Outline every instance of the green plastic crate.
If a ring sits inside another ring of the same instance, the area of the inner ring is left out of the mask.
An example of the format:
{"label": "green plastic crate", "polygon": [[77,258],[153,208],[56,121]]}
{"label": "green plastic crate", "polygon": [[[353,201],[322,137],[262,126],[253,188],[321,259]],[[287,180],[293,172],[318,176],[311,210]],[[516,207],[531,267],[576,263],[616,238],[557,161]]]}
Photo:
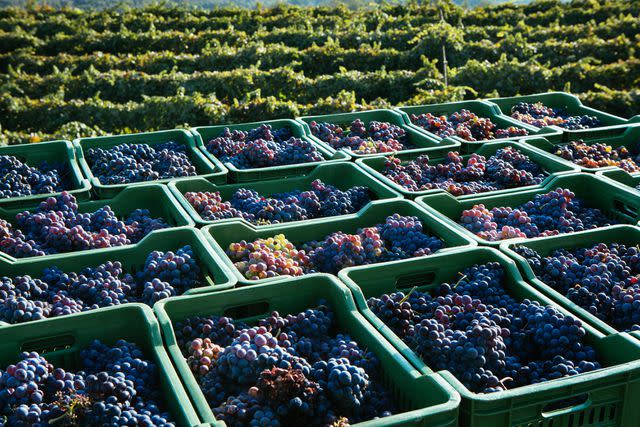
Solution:
{"label": "green plastic crate", "polygon": [[[532,188],[538,188],[543,186],[555,176],[577,171],[577,165],[568,165],[540,151],[525,145],[514,142],[490,142],[477,147],[473,152],[488,158],[496,153],[499,149],[511,146],[516,148],[527,155],[550,175],[539,185],[514,188],[480,193],[486,195],[508,194]],[[382,173],[387,158],[379,156],[362,159],[358,159],[356,163],[375,178],[410,199],[420,196],[432,194],[447,193],[441,189],[433,189],[417,191],[411,191],[390,179]],[[399,158],[404,164],[414,160],[421,155],[427,154],[432,165],[445,161],[447,153],[453,149],[448,147],[424,153],[398,153],[395,157]],[[459,200],[475,196],[475,194],[458,196]],[[464,162],[468,159],[469,155],[463,155]]]}
{"label": "green plastic crate", "polygon": [[[197,229],[185,227],[161,230],[152,233],[135,245],[120,247],[107,248],[103,250],[72,253],[65,257],[53,261],[46,257],[23,258],[13,262],[0,258],[0,276],[13,277],[27,275],[34,277],[41,277],[43,270],[55,265],[66,273],[73,272],[78,273],[86,267],[95,267],[108,261],[121,262],[124,272],[134,274],[142,269],[148,255],[154,251],[174,251],[186,245],[190,245],[197,257],[198,264],[201,269],[203,282],[201,287],[191,289],[183,294],[188,295],[234,288],[236,281],[234,276],[211,249],[203,234]],[[48,318],[36,322],[47,322]],[[1,321],[0,325],[8,325]]]}
{"label": "green plastic crate", "polygon": [[[400,194],[374,179],[352,163],[340,163],[322,164],[317,166],[308,174],[301,176],[247,183],[220,185],[216,185],[202,178],[198,178],[170,182],[169,187],[175,197],[198,225],[207,225],[215,223],[239,221],[250,223],[240,218],[233,218],[214,221],[204,219],[188,201],[184,195],[188,192],[212,192],[219,191],[224,202],[228,201],[238,189],[243,188],[255,190],[263,196],[296,190],[309,190],[312,181],[319,179],[342,190],[355,186],[367,186],[372,194],[372,200],[382,200],[403,198]],[[312,222],[318,219],[312,219],[298,222]]]}
{"label": "green plastic crate", "polygon": [[[587,334],[586,342],[596,349],[605,368],[593,372],[489,394],[473,393],[464,386],[448,371],[438,371],[462,396],[460,411],[460,425],[469,427],[488,426],[508,426],[512,427],[549,426],[635,426],[640,418],[640,407],[635,401],[640,389],[640,345],[626,334],[605,335],[585,323]],[[340,272],[339,277],[353,292],[359,311],[421,372],[428,374],[432,371],[415,352],[411,349],[367,307],[366,299],[399,290],[408,291],[414,286],[423,291],[434,289],[442,283],[459,280],[458,272],[477,263],[498,262],[505,268],[505,288],[514,298],[535,300],[547,305],[552,304],[551,300],[524,282],[512,260],[495,250],[482,247],[456,250],[426,258],[409,260],[405,265],[395,264],[383,266],[353,267]],[[582,403],[556,410],[545,409],[568,399],[581,397],[587,399]]]}
{"label": "green plastic crate", "polygon": [[[406,124],[415,129],[436,139],[442,139],[442,138],[412,123],[411,118],[412,113],[416,115],[430,113],[436,115],[449,115],[462,109],[466,109],[478,115],[479,117],[488,118],[501,129],[507,128],[513,126],[526,129],[529,133],[529,136],[517,138],[526,138],[538,134],[557,134],[560,130],[552,127],[541,129],[522,123],[499,113],[498,109],[493,105],[485,101],[478,100],[447,103],[413,106],[398,107],[395,110],[402,114]],[[469,149],[490,141],[501,141],[514,140],[514,138],[502,138],[490,140],[485,140],[473,142],[467,141],[457,136],[453,136],[449,138],[459,142],[463,145],[463,150]]]}
{"label": "green plastic crate", "polygon": [[220,162],[215,156],[206,149],[205,144],[212,139],[217,137],[225,129],[249,131],[263,124],[271,125],[275,130],[287,127],[291,130],[293,136],[310,141],[316,146],[325,160],[321,161],[259,168],[240,169],[230,163],[224,163],[227,169],[230,182],[245,182],[294,176],[307,173],[317,165],[330,162],[332,163],[350,160],[350,156],[343,152],[339,152],[330,148],[315,142],[307,136],[301,124],[291,119],[276,120],[237,124],[197,127],[190,129],[199,148],[209,160]]}
{"label": "green plastic crate", "polygon": [[[39,167],[41,163],[45,161],[50,164],[59,163],[64,164],[67,168],[64,185],[67,192],[74,195],[79,200],[86,200],[90,198],[91,183],[83,177],[82,173],[78,164],[73,144],[70,141],[62,140],[48,142],[0,147],[0,155],[13,156],[30,166]],[[10,208],[22,203],[37,203],[49,197],[59,195],[60,191],[55,193],[51,193],[17,197],[5,198],[0,199],[0,206],[6,208]]]}
{"label": "green plastic crate", "polygon": [[85,312],[71,317],[61,317],[52,319],[44,323],[28,323],[0,328],[0,369],[19,361],[19,354],[24,351],[37,351],[57,367],[76,370],[81,369],[80,351],[90,345],[93,340],[98,339],[109,345],[115,344],[120,338],[138,344],[145,356],[157,365],[163,408],[168,411],[178,426],[200,426],[201,420],[193,406],[167,353],[163,347],[160,329],[151,309],[141,304],[129,304],[121,307],[111,307],[98,311]]}
{"label": "green plastic crate", "polygon": [[[581,140],[588,145],[599,143],[609,145],[615,148],[622,146],[627,147],[630,151],[634,149],[640,152],[640,126],[636,125],[632,126],[619,126],[611,127],[606,129],[598,128],[592,131],[588,134],[581,135],[577,138],[575,134],[564,133],[561,135],[550,136],[545,138],[531,138],[520,142],[532,146],[549,154],[559,161],[567,165],[573,165],[583,172],[590,173],[611,170],[621,170],[618,166],[612,166],[589,168],[584,166],[578,165],[555,154],[557,146],[565,146],[574,141]],[[640,172],[633,174],[640,175]]]}
{"label": "green plastic crate", "polygon": [[[561,235],[525,240],[517,240],[500,245],[500,250],[506,254],[516,262],[525,279],[537,289],[568,310],[587,320],[600,331],[606,334],[613,334],[621,331],[603,321],[573,302],[538,278],[524,257],[516,253],[513,249],[516,245],[524,246],[534,250],[544,257],[549,255],[557,249],[563,249],[590,247],[600,243],[617,243],[629,245],[640,245],[640,228],[627,225],[618,225],[603,229],[590,230],[568,235]],[[629,333],[640,340],[640,332],[635,331]]]}
{"label": "green plastic crate", "polygon": [[176,129],[153,132],[101,137],[82,138],[74,140],[74,144],[81,168],[84,174],[91,182],[96,195],[102,198],[110,198],[127,188],[143,185],[150,182],[155,183],[166,183],[174,179],[184,179],[188,177],[169,178],[152,181],[138,182],[123,184],[102,184],[93,174],[85,156],[87,150],[91,148],[100,148],[107,149],[122,144],[137,144],[144,143],[152,146],[158,144],[172,141],[186,146],[188,156],[195,167],[198,175],[217,183],[225,183],[227,170],[218,160],[207,158],[197,147],[195,138],[189,131],[182,129]]}
{"label": "green plastic crate", "polygon": [[[126,216],[136,209],[147,209],[152,217],[163,217],[171,227],[194,226],[194,223],[180,204],[176,201],[167,187],[159,184],[148,184],[139,186],[133,186],[124,190],[111,199],[78,202],[78,212],[92,212],[108,204],[118,217]],[[0,218],[14,224],[16,223],[16,215],[25,211],[33,211],[37,208],[38,204],[25,205],[10,209],[0,208]],[[22,259],[41,259],[56,260],[80,252],[69,252]],[[14,262],[18,259],[0,251],[0,258],[4,258]],[[93,249],[81,252],[86,253],[102,253],[109,248],[103,249]],[[157,232],[153,230],[150,234]]]}
{"label": "green plastic crate", "polygon": [[515,240],[509,239],[494,242],[483,239],[468,231],[458,222],[464,210],[470,209],[477,204],[484,204],[487,209],[495,207],[515,207],[533,199],[535,195],[546,193],[560,187],[569,189],[576,194],[576,198],[584,200],[587,207],[597,208],[610,218],[621,223],[636,224],[640,218],[640,194],[622,185],[591,174],[574,173],[555,177],[542,188],[525,190],[519,192],[502,195],[488,196],[479,195],[475,197],[459,200],[448,193],[444,193],[422,196],[416,199],[419,204],[449,223],[455,226],[459,233],[482,244],[497,248],[502,242]]}
{"label": "green plastic crate", "polygon": [[563,92],[547,92],[521,96],[488,99],[487,101],[494,104],[498,107],[498,111],[507,116],[510,116],[512,107],[516,104],[522,102],[530,103],[541,102],[548,107],[564,109],[570,115],[586,115],[595,116],[599,118],[603,126],[596,128],[580,130],[572,130],[562,129],[562,132],[571,135],[575,139],[587,137],[596,129],[601,130],[614,126],[627,124],[636,120],[630,120],[597,110],[590,107],[584,106],[577,96]]}
{"label": "green plastic crate", "polygon": [[240,285],[245,285],[275,281],[287,276],[282,276],[257,280],[250,280],[242,275],[225,252],[229,244],[243,240],[250,242],[260,238],[267,238],[283,233],[287,239],[296,246],[309,241],[322,239],[333,232],[342,231],[346,233],[354,233],[359,228],[372,226],[385,221],[386,217],[395,213],[402,215],[416,216],[422,221],[425,231],[440,238],[445,242],[445,246],[442,250],[459,246],[476,246],[476,242],[456,231],[456,228],[441,220],[435,215],[422,208],[416,203],[405,200],[374,201],[358,213],[336,217],[325,218],[310,224],[290,223],[266,226],[258,228],[250,224],[239,222],[233,222],[210,225],[203,228],[203,232],[210,242],[213,248],[235,274]]}
{"label": "green plastic crate", "polygon": [[[412,126],[407,126],[402,115],[396,111],[385,109],[379,109],[364,111],[326,115],[306,116],[297,118],[297,121],[301,123],[310,139],[326,147],[331,148],[330,144],[313,135],[309,126],[310,122],[326,122],[334,124],[342,125],[344,129],[348,129],[352,121],[359,119],[363,121],[367,127],[370,121],[388,122],[401,127],[406,131],[409,143],[416,148],[399,151],[402,153],[408,153],[441,147],[444,145],[454,147],[459,144],[451,139],[443,140],[426,134],[417,130]],[[351,157],[356,159],[384,155],[390,155],[394,153],[360,154],[346,148],[340,148],[339,150],[347,152]]]}
{"label": "green plastic crate", "polygon": [[595,174],[602,177],[606,180],[611,180],[630,188],[636,191],[640,191],[636,187],[640,185],[640,173],[634,173],[632,174],[619,168],[614,168],[600,171]]}
{"label": "green plastic crate", "polygon": [[321,299],[325,299],[335,312],[336,333],[347,333],[361,346],[373,352],[380,361],[380,377],[383,383],[392,393],[402,412],[392,416],[355,425],[378,427],[408,425],[412,426],[449,427],[457,426],[457,416],[460,397],[447,384],[435,375],[422,375],[407,363],[358,312],[348,289],[331,275],[315,274],[300,278],[280,281],[272,284],[231,290],[218,293],[176,298],[170,301],[160,301],[155,308],[170,355],[202,419],[208,422],[215,422],[213,414],[178,346],[174,332],[174,322],[179,322],[193,316],[223,315],[252,324],[275,310],[282,314],[294,314],[316,306]]}

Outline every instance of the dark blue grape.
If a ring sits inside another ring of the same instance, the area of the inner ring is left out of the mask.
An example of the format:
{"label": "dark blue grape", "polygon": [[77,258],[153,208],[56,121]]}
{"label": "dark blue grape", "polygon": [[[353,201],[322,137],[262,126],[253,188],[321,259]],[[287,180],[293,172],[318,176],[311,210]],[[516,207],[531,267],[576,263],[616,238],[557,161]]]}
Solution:
{"label": "dark blue grape", "polygon": [[28,165],[14,156],[8,155],[0,155],[0,176],[2,176],[0,183],[0,198],[7,198],[59,192],[69,188],[70,186],[65,177],[68,173],[67,166],[63,164],[49,164],[45,161],[36,165]]}
{"label": "dark blue grape", "polygon": [[195,176],[197,173],[196,169],[188,155],[186,145],[174,142],[169,142],[154,145],[142,144],[120,144],[108,149],[98,148],[89,148],[86,152],[86,157],[93,174],[103,185],[122,184],[145,181],[151,181],[174,177]]}
{"label": "dark blue grape", "polygon": [[314,162],[324,160],[323,156],[311,142],[292,136],[290,130],[285,128],[274,131],[270,125],[263,124],[256,128],[249,131],[232,131],[228,128],[224,129],[219,136],[209,141],[205,145],[206,149],[223,162],[232,164],[239,169],[260,168],[281,165]]}

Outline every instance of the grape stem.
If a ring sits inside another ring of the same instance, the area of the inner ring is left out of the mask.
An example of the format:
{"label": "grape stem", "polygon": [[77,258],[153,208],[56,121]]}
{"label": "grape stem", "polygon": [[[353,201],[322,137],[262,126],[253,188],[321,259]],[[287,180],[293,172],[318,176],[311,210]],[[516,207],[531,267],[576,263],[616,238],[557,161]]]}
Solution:
{"label": "grape stem", "polygon": [[417,288],[417,286],[414,286],[405,297],[401,299],[399,303],[401,304],[406,301]]}
{"label": "grape stem", "polygon": [[[462,276],[453,286],[454,290],[460,283],[460,282],[467,278],[467,275],[462,275]],[[460,272],[459,274],[461,274]]]}

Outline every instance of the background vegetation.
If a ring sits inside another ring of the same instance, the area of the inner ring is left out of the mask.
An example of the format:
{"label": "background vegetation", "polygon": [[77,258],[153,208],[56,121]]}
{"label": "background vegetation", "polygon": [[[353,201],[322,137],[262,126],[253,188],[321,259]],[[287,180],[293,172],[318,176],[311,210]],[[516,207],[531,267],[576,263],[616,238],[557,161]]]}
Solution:
{"label": "background vegetation", "polygon": [[[381,5],[367,10],[352,10],[345,6],[303,8],[299,7],[191,9],[167,5],[97,11],[37,6],[0,9],[0,143],[15,143],[98,134],[139,131],[182,126],[258,120],[408,104],[421,104],[500,95],[505,96],[562,89],[578,94],[585,104],[627,117],[640,113],[640,2],[620,0],[564,2],[545,0],[523,5],[510,4],[466,9],[450,3],[430,4]],[[444,68],[443,49],[448,62]]]}
{"label": "background vegetation", "polygon": [[[254,7],[267,7],[282,4],[301,6],[330,6],[345,5],[349,7],[361,7],[373,4],[388,3],[403,4],[408,0],[159,0],[58,0],[0,0],[0,7],[16,6],[27,7],[35,5],[44,4],[58,8],[65,7],[73,7],[91,10],[118,7],[144,7],[159,4],[164,4],[172,6],[183,6],[208,9],[231,6],[256,8]],[[514,3],[528,4],[531,0],[453,0],[453,3],[463,6],[472,7],[509,2]]]}

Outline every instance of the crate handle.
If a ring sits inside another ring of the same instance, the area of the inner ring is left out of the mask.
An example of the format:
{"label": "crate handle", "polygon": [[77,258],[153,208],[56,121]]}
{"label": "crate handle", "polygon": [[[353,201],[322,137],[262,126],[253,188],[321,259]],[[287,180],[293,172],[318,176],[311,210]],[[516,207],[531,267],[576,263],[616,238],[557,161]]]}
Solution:
{"label": "crate handle", "polygon": [[24,342],[21,346],[21,351],[28,352],[34,351],[40,353],[41,355],[71,348],[75,343],[75,337],[71,335],[67,334],[52,337],[48,337]]}
{"label": "crate handle", "polygon": [[590,407],[593,401],[589,397],[589,393],[585,393],[580,395],[569,398],[565,398],[546,404],[542,409],[541,416],[545,418],[550,418],[577,412],[583,411]]}
{"label": "crate handle", "polygon": [[435,272],[429,271],[427,272],[422,272],[414,274],[403,275],[399,277],[396,281],[395,285],[396,289],[402,289],[411,288],[415,286],[420,286],[432,284],[436,276]]}
{"label": "crate handle", "polygon": [[632,218],[633,219],[638,219],[638,213],[637,209],[632,207],[625,203],[617,199],[614,199],[613,204],[615,210],[624,215]]}
{"label": "crate handle", "polygon": [[270,306],[269,302],[264,301],[248,304],[243,304],[229,307],[224,310],[224,316],[229,317],[236,319],[250,318],[266,314],[270,312],[269,308]]}

